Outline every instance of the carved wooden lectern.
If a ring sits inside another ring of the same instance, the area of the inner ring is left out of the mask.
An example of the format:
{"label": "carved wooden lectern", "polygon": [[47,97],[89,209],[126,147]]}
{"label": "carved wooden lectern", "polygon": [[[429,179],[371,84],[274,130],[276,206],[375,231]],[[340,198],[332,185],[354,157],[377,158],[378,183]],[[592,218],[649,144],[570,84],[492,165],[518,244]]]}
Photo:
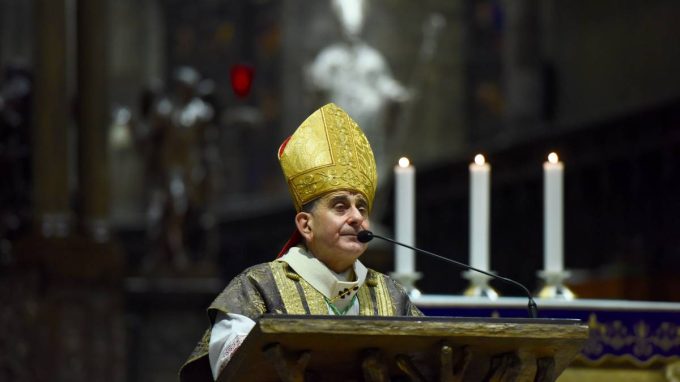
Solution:
{"label": "carved wooden lectern", "polygon": [[388,381],[553,381],[578,353],[588,337],[588,327],[578,320],[423,317],[358,317],[265,315],[256,325],[221,373],[218,382],[237,381],[281,381],[286,382],[349,381],[383,382]]}

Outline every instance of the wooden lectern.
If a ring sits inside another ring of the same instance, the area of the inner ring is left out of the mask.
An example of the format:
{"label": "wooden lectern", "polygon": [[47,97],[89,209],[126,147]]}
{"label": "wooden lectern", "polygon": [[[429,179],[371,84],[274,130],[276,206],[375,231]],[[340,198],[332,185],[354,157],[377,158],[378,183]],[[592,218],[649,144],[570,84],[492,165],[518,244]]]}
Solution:
{"label": "wooden lectern", "polygon": [[346,381],[380,382],[387,381],[553,381],[578,353],[588,337],[588,327],[577,320],[425,317],[303,316],[265,315],[252,330],[220,375],[217,382],[238,381],[281,381],[285,382]]}

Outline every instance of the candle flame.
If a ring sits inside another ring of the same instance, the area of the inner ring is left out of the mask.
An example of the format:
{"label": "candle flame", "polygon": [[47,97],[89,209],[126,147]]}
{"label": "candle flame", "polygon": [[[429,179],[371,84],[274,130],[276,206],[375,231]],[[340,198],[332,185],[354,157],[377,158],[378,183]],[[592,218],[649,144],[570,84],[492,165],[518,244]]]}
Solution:
{"label": "candle flame", "polygon": [[474,162],[478,165],[484,165],[485,163],[485,157],[481,154],[477,154],[474,158]]}
{"label": "candle flame", "polygon": [[548,161],[553,164],[555,164],[559,162],[559,158],[557,154],[555,152],[551,152],[548,156]]}
{"label": "candle flame", "polygon": [[403,157],[399,159],[398,164],[400,167],[404,168],[409,167],[410,163],[410,161],[408,158],[404,157]]}

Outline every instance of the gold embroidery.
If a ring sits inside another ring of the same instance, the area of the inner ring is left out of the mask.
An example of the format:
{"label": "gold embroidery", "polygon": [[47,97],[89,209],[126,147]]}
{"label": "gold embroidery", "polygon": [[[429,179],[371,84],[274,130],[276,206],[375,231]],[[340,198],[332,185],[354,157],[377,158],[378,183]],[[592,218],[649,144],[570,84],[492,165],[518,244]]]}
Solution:
{"label": "gold embroidery", "polygon": [[[378,316],[394,316],[395,314],[394,308],[390,294],[383,277],[369,270],[365,284],[361,287],[357,293],[360,305],[360,315],[376,315],[376,311]],[[371,293],[372,289],[375,296],[375,302],[373,299]]]}
{"label": "gold embroidery", "polygon": [[290,279],[294,281],[300,281],[301,277],[296,273],[293,271],[289,264],[285,263],[285,268],[286,276]]}
{"label": "gold embroidery", "polygon": [[279,160],[290,190],[297,211],[300,211],[302,205],[330,191],[346,189],[359,191],[367,197],[371,209],[377,185],[377,177],[375,160],[368,140],[354,120],[339,107],[333,104],[328,104],[317,110],[302,123],[290,138],[284,149],[280,151]]}
{"label": "gold embroidery", "polygon": [[296,287],[296,282],[290,279],[286,276],[285,263],[276,261],[270,264],[271,270],[278,290],[282,299],[283,305],[285,306],[287,314],[306,314],[305,310],[303,306],[302,301]]}
{"label": "gold embroidery", "polygon": [[368,280],[362,285],[357,293],[358,298],[359,302],[360,311],[360,315],[365,316],[374,316],[374,306],[373,301],[371,296],[369,284]]}
{"label": "gold embroidery", "polygon": [[378,315],[383,316],[394,316],[394,310],[387,286],[385,283],[385,278],[380,276],[373,277],[377,281],[377,285],[375,288],[376,297],[376,301],[378,308]]}
{"label": "gold embroidery", "polygon": [[311,286],[306,280],[302,279],[300,282],[310,311],[310,314],[315,315],[328,315],[328,308],[324,300],[323,295]]}

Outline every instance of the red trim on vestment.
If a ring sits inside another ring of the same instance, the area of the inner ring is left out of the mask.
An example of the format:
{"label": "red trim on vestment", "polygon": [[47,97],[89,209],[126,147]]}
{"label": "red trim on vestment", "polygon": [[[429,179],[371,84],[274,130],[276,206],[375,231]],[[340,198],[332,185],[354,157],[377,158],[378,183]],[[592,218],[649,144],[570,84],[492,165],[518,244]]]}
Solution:
{"label": "red trim on vestment", "polygon": [[280,159],[287,144],[288,143],[292,136],[288,136],[290,137],[286,138],[280,146],[279,150],[278,151],[278,158]]}
{"label": "red trim on vestment", "polygon": [[303,238],[300,233],[296,228],[295,230],[289,239],[281,250],[277,256],[278,259],[287,253],[289,249],[295,246],[301,242]]}

